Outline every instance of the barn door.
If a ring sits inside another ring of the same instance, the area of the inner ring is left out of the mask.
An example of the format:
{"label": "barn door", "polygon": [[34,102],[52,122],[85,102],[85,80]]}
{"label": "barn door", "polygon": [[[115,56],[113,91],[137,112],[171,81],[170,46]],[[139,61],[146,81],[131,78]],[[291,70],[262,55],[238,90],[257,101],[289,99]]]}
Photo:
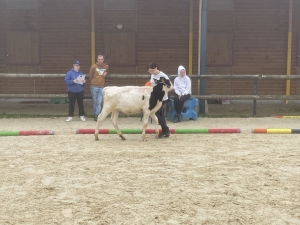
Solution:
{"label": "barn door", "polygon": [[208,32],[207,35],[207,54],[206,58],[207,62],[206,61],[207,66],[232,66],[233,64],[233,36],[234,35],[229,32]]}
{"label": "barn door", "polygon": [[39,33],[37,32],[25,31],[10,31],[8,32],[7,33],[7,54],[9,61],[8,63],[14,65],[37,65],[40,63],[40,59],[39,52],[40,54],[39,41]]}
{"label": "barn door", "polygon": [[104,35],[104,44],[105,52],[108,56],[110,65],[121,66],[135,66],[136,64],[136,36],[135,32],[106,32]]}

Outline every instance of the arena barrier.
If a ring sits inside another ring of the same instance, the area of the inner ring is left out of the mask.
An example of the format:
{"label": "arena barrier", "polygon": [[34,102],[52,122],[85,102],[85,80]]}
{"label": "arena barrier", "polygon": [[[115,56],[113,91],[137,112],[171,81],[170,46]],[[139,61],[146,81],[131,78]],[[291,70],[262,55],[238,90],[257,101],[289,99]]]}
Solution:
{"label": "arena barrier", "polygon": [[252,128],[252,133],[258,133],[275,134],[300,134],[300,129],[290,129],[274,128],[269,129],[267,128],[254,128],[253,130]]}
{"label": "arena barrier", "polygon": [[[206,133],[241,133],[241,129],[237,128],[197,128],[193,129],[170,129],[171,134],[187,134]],[[142,133],[142,129],[120,129],[121,133],[126,134],[140,134]],[[77,129],[75,134],[93,134],[95,133],[95,129]],[[99,129],[99,134],[117,134],[116,130],[114,129]],[[155,134],[155,129],[146,129],[145,132],[147,134]],[[159,132],[161,132],[161,129],[159,129]]]}
{"label": "arena barrier", "polygon": [[29,131],[23,130],[25,131],[0,131],[0,136],[21,136],[38,135],[54,135],[54,131],[50,130],[27,130]]}
{"label": "arena barrier", "polygon": [[300,118],[300,116],[272,116],[275,118]]}
{"label": "arena barrier", "polygon": [[[257,100],[286,100],[286,102],[289,100],[300,100],[300,95],[257,95],[257,86],[258,80],[276,79],[287,80],[300,80],[300,75],[287,75],[249,75],[245,74],[239,75],[226,75],[212,74],[208,75],[188,75],[192,79],[198,79],[200,82],[209,79],[253,79],[254,82],[253,87],[253,95],[206,95],[200,91],[200,95],[192,95],[190,96],[199,100],[199,114],[206,114],[205,108],[207,107],[205,104],[205,100],[211,99],[215,99],[222,100],[220,99],[235,100],[253,100],[253,115],[256,116]],[[40,82],[36,79],[49,78],[64,78],[66,74],[33,74],[11,73],[0,73],[0,77],[5,78],[28,78],[32,79],[32,84],[26,86],[28,90],[32,86],[32,93],[14,94],[10,94],[4,90],[3,93],[0,93],[0,98],[44,98],[55,99],[66,98],[69,96],[63,91],[61,92],[65,94],[41,94],[39,89],[43,88],[40,84],[49,84],[46,82]],[[110,74],[106,79],[113,79],[117,80],[124,79],[134,79],[136,83],[143,83],[137,81],[140,79],[149,80],[149,75],[127,74]],[[178,76],[177,74],[175,75],[169,75],[174,78]],[[85,98],[91,98],[90,95],[85,95]],[[85,78],[89,79],[87,73]],[[18,83],[15,84],[19,85]]]}

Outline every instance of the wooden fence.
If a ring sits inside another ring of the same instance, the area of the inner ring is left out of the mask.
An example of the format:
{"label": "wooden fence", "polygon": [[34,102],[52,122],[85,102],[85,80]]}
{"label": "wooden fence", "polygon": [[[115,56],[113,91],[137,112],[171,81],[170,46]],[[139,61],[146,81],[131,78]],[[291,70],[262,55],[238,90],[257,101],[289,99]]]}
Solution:
{"label": "wooden fence", "polygon": [[[192,79],[198,79],[202,80],[211,79],[253,79],[253,95],[192,95],[192,97],[202,100],[215,99],[222,100],[220,99],[237,100],[253,100],[253,115],[256,115],[256,100],[300,100],[300,95],[257,95],[257,82],[260,80],[273,79],[296,80],[300,79],[300,75],[190,75],[189,77]],[[31,78],[33,81],[33,87],[32,94],[0,94],[0,98],[46,98],[68,98],[67,94],[38,94],[35,89],[36,85],[36,79],[45,78],[61,78],[65,77],[65,74],[24,74],[4,73],[0,73],[0,78]],[[106,78],[109,79],[149,79],[149,75],[131,75],[115,74],[111,74]],[[91,97],[90,95],[86,95],[87,99]],[[172,78],[178,75],[171,75]]]}

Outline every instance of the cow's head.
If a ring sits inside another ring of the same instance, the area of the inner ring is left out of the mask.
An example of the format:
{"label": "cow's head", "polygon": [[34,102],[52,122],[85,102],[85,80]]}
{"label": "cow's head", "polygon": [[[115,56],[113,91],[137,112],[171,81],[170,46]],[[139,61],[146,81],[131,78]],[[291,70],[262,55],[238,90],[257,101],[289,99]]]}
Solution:
{"label": "cow's head", "polygon": [[168,88],[172,88],[171,91],[173,89],[172,85],[169,79],[168,80],[162,77],[161,76],[159,80],[155,79],[154,80],[155,83],[157,84],[161,83]]}
{"label": "cow's head", "polygon": [[151,95],[149,101],[149,109],[151,110],[156,106],[157,102],[158,101],[162,101],[163,98],[165,94],[166,94],[173,89],[173,85],[172,84],[169,80],[162,78],[158,79],[160,80],[154,80],[156,84],[157,85],[153,87],[153,92],[152,90]]}

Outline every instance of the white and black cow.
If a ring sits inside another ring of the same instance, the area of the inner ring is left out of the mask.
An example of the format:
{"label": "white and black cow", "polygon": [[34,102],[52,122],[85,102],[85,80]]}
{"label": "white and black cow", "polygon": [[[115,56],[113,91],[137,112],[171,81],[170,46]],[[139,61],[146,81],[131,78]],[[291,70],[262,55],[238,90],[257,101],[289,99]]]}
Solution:
{"label": "white and black cow", "polygon": [[138,86],[106,87],[103,90],[103,107],[101,113],[98,117],[95,132],[95,140],[99,140],[98,135],[99,128],[102,122],[107,116],[111,112],[111,121],[121,139],[125,141],[125,139],[118,126],[117,120],[120,111],[127,115],[135,114],[143,112],[143,125],[142,140],[146,142],[145,131],[148,124],[148,120],[149,116],[153,119],[155,126],[155,131],[157,138],[159,133],[158,128],[158,120],[155,114],[160,108],[162,104],[163,96],[173,89],[173,87],[170,82],[170,80],[166,80],[161,77],[161,81],[157,81],[157,85],[153,87],[145,86]]}

